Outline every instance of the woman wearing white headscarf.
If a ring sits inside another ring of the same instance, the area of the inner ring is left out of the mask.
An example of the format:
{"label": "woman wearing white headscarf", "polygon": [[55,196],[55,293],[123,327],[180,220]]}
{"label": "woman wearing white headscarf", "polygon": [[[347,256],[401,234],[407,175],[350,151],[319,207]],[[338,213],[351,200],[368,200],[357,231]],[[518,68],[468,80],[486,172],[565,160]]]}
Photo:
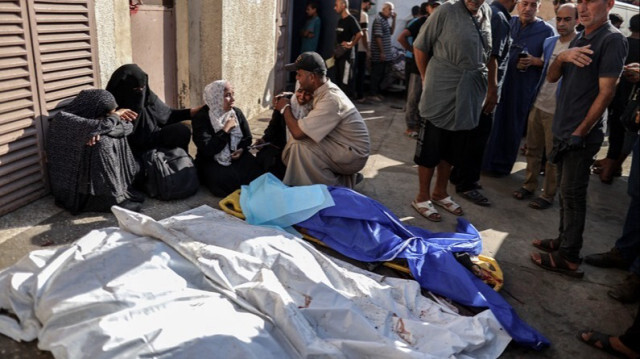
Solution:
{"label": "woman wearing white headscarf", "polygon": [[[255,157],[265,172],[270,172],[282,180],[286,171],[286,167],[281,159],[283,150],[290,137],[283,115],[279,111],[274,110],[270,121],[267,128],[265,129],[263,137],[257,140],[254,145],[263,145]],[[291,109],[294,115],[297,119],[301,119],[307,116],[312,107],[313,94],[300,88],[299,82],[296,82],[294,95],[290,92],[280,94],[274,98],[274,103],[281,96],[290,96],[295,95],[295,100],[291,100]]]}
{"label": "woman wearing white headscarf", "polygon": [[197,147],[196,164],[201,180],[215,196],[224,197],[237,189],[242,185],[250,182],[262,173],[254,157],[246,148],[251,145],[252,138],[248,123],[241,110],[233,106],[234,102],[234,93],[233,88],[227,80],[220,80],[207,85],[204,90],[203,98],[206,105],[196,114],[192,121],[193,133],[193,139]]}

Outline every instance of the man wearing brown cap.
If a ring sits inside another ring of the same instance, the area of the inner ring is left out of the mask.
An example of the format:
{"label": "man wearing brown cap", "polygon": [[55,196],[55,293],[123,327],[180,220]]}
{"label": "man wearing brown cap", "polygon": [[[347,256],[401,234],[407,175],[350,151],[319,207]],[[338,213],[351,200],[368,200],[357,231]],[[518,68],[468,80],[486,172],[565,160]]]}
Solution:
{"label": "man wearing brown cap", "polygon": [[321,184],[350,187],[355,185],[358,171],[364,168],[370,152],[370,143],[368,130],[359,112],[343,91],[326,77],[326,65],[321,56],[313,51],[300,54],[294,63],[285,66],[285,70],[296,71],[296,79],[300,84],[300,88],[313,93],[313,108],[304,119],[296,119],[291,110],[289,99],[282,97],[275,103],[275,109],[282,112],[291,136],[283,152],[282,159],[287,168],[283,181],[287,185],[293,186],[300,185]]}

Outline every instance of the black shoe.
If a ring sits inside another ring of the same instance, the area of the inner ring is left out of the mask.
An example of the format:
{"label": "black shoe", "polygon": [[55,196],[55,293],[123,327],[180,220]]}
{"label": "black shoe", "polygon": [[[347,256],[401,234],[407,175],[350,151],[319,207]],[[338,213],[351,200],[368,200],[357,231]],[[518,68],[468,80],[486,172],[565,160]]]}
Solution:
{"label": "black shoe", "polygon": [[483,195],[477,190],[474,189],[472,190],[458,193],[460,196],[472,202],[477,205],[482,206],[488,206],[492,205],[488,198]]}
{"label": "black shoe", "polygon": [[142,203],[141,202],[137,202],[130,200],[125,200],[117,204],[118,206],[134,212],[141,212],[142,207]]}
{"label": "black shoe", "polygon": [[634,303],[640,300],[640,277],[634,273],[631,273],[625,280],[625,281],[615,287],[611,290],[607,292],[610,297],[622,303]]}
{"label": "black shoe", "polygon": [[144,202],[146,197],[144,193],[135,189],[131,189],[130,191],[129,189],[129,200],[135,202],[140,202],[140,203]]}
{"label": "black shoe", "polygon": [[585,262],[591,265],[604,268],[617,268],[625,270],[628,270],[631,264],[631,262],[625,259],[617,248],[613,247],[609,252],[589,255],[585,257]]}

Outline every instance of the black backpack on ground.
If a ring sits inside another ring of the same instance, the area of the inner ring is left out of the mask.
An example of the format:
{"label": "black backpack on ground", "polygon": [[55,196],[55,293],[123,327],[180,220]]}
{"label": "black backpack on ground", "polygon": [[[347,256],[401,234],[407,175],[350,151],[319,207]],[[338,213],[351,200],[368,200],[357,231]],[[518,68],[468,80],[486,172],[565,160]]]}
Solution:
{"label": "black backpack on ground", "polygon": [[199,188],[199,184],[197,172],[193,160],[188,153],[181,148],[167,149],[160,148],[149,150],[143,154],[142,159],[145,176],[145,190],[150,197],[165,200],[183,199],[196,193]]}

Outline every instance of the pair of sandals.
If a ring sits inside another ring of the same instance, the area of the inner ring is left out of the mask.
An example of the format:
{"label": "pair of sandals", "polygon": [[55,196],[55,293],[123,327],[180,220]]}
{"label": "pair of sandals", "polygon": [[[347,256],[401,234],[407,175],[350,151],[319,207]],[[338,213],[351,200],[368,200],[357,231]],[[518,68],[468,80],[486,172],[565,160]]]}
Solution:
{"label": "pair of sandals", "polygon": [[[535,209],[543,210],[548,208],[552,206],[552,202],[548,201],[542,197],[537,197],[529,202],[528,207]],[[530,191],[522,187],[514,191],[512,195],[515,199],[519,200],[523,200],[532,197],[534,193],[533,191]]]}
{"label": "pair of sandals", "polygon": [[[584,343],[589,345],[595,348],[603,351],[609,354],[619,358],[640,358],[640,355],[636,354],[637,355],[627,354],[619,351],[614,348],[611,343],[610,340],[613,336],[608,335],[594,330],[586,330],[578,333],[577,338]],[[585,338],[585,335],[588,335],[588,338]]]}
{"label": "pair of sandals", "polygon": [[452,196],[448,196],[444,198],[439,200],[434,199],[421,202],[412,201],[412,207],[419,213],[424,217],[429,220],[435,222],[440,222],[442,218],[437,210],[434,205],[434,204],[453,214],[457,216],[462,216],[464,213],[460,205],[453,201]]}
{"label": "pair of sandals", "polygon": [[580,279],[584,277],[584,271],[579,267],[574,269],[569,266],[566,259],[562,256],[558,250],[560,245],[560,239],[545,239],[543,240],[537,240],[532,243],[533,246],[543,251],[544,252],[538,252],[540,262],[531,254],[530,258],[534,264],[544,269],[566,275],[570,277]]}

